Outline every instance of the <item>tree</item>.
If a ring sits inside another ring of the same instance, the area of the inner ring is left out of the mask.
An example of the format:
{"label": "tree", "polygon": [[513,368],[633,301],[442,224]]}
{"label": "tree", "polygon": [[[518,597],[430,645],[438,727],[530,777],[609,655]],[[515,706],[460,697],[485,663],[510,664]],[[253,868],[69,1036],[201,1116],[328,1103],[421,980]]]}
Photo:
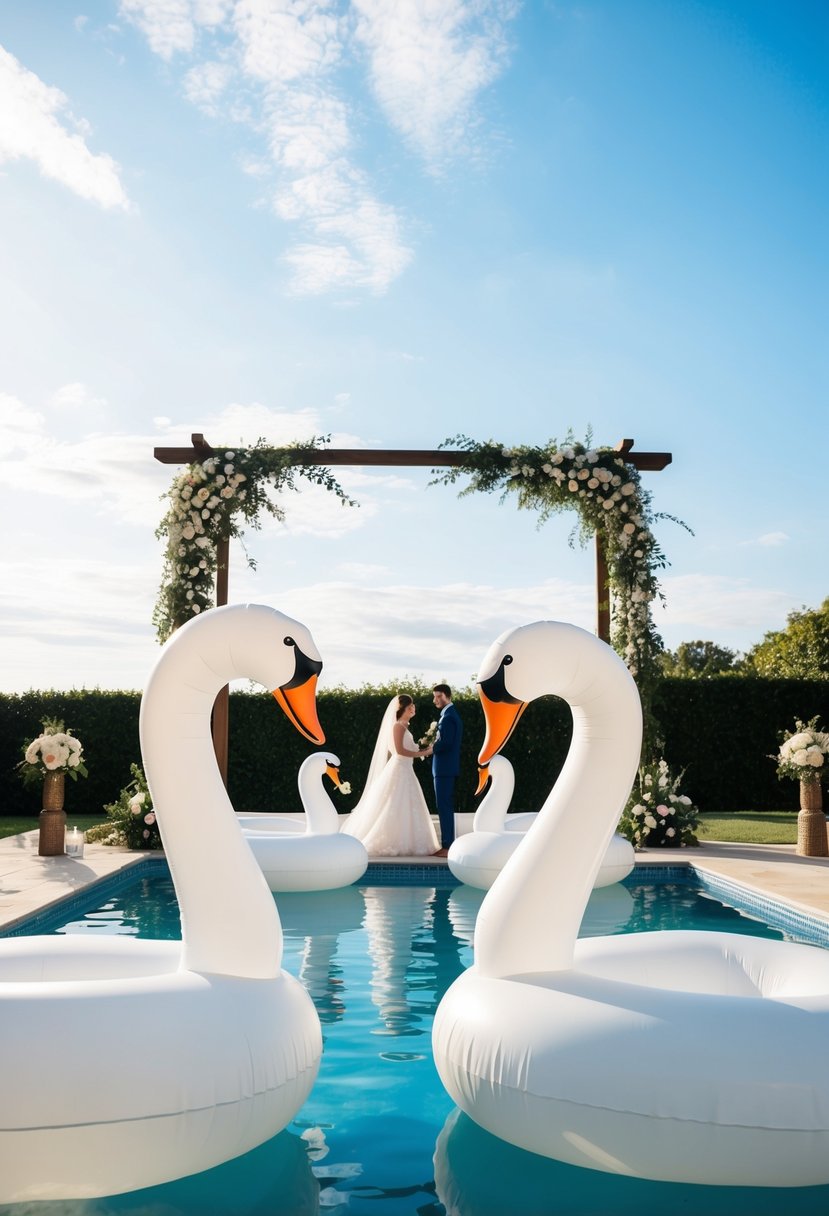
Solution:
{"label": "tree", "polygon": [[659,660],[664,675],[684,677],[705,678],[717,675],[734,668],[737,652],[710,641],[696,640],[682,643],[673,651],[663,651]]}
{"label": "tree", "polygon": [[763,677],[808,679],[829,678],[829,596],[819,608],[794,611],[788,615],[786,629],[767,632],[762,640],[745,655],[744,668],[747,674],[755,674]]}

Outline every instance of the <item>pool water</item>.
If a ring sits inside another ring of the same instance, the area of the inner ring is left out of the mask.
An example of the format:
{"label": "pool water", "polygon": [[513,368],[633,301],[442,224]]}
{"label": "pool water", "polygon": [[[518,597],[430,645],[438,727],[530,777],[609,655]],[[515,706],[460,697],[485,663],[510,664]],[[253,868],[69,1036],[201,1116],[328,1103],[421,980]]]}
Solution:
{"label": "pool water", "polygon": [[[434,1012],[446,988],[472,961],[472,931],[483,893],[450,884],[443,870],[432,885],[358,885],[338,891],[278,896],[285,937],[284,968],[301,979],[315,1003],[323,1026],[324,1052],[318,1080],[305,1106],[285,1131],[249,1154],[207,1172],[158,1187],[104,1199],[0,1206],[2,1216],[117,1216],[303,1216],[314,1213],[348,1216],[548,1216],[565,1213],[624,1214],[704,1213],[708,1216],[829,1213],[829,1187],[796,1189],[716,1188],[649,1182],[579,1169],[530,1154],[497,1140],[458,1111],[442,1087],[432,1062],[430,1033]],[[782,939],[783,931],[717,901],[688,879],[644,881],[636,877],[593,893],[582,928],[583,935],[674,928],[716,929]],[[153,864],[152,871],[50,930],[56,932],[176,938],[181,935],[175,894],[164,864]]]}

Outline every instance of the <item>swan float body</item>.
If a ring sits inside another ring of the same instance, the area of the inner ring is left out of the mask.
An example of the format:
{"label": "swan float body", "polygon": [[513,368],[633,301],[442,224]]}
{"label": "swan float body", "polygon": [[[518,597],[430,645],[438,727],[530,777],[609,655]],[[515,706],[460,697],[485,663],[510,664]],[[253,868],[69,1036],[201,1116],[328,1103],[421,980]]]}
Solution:
{"label": "swan float body", "polygon": [[480,694],[488,724],[479,763],[487,764],[510,735],[529,700],[553,692],[569,701],[574,719],[573,741],[564,768],[533,829],[487,893],[477,920],[474,965],[450,987],[439,1007],[433,1029],[434,1060],[448,1093],[479,1125],[513,1144],[575,1165],[651,1179],[710,1184],[792,1187],[825,1184],[829,1173],[829,952],[810,946],[714,932],[667,931],[575,940],[596,871],[630,788],[639,756],[641,713],[636,688],[624,665],[608,646],[574,626],[542,621],[503,634],[487,653],[481,668]]}
{"label": "swan float body", "polygon": [[316,744],[323,742],[315,707],[316,679],[322,664],[307,628],[276,611],[259,605],[235,605],[212,610],[186,624],[167,642],[149,679],[141,704],[140,729],[143,761],[181,913],[182,941],[166,942],[130,938],[24,937],[0,942],[0,1203],[107,1195],[152,1185],[206,1169],[254,1148],[284,1127],[304,1102],[316,1077],[322,1047],[319,1019],[303,986],[281,969],[282,932],[274,900],[235,819],[217,767],[210,732],[210,713],[217,693],[230,678],[251,677],[267,685],[295,726]]}
{"label": "swan float body", "polygon": [[[537,813],[507,814],[514,788],[514,773],[511,763],[503,756],[495,755],[488,764],[490,787],[474,816],[472,832],[456,838],[449,850],[447,860],[449,869],[459,881],[480,889],[488,889],[537,819]],[[618,833],[614,833],[606,849],[593,884],[596,889],[620,882],[634,869],[635,853],[632,844]]]}
{"label": "swan float body", "polygon": [[272,892],[327,890],[348,886],[363,875],[368,865],[368,854],[362,842],[353,837],[340,834],[338,814],[323,786],[322,778],[327,775],[339,786],[339,759],[329,751],[309,755],[300,767],[298,778],[299,791],[306,818],[305,832],[299,832],[294,821],[284,816],[270,815],[247,815],[238,817],[244,835],[262,869]]}

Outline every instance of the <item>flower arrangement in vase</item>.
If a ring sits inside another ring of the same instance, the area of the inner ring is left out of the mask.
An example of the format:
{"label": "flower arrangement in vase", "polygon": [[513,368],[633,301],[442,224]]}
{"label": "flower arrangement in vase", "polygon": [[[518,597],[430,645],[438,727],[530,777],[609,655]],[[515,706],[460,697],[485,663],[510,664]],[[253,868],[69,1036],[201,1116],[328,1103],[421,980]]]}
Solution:
{"label": "flower arrangement in vase", "polygon": [[65,850],[65,827],[66,817],[64,809],[65,779],[67,773],[74,781],[80,776],[86,777],[88,773],[83,757],[83,749],[79,740],[65,729],[63,721],[56,719],[43,719],[42,733],[24,747],[24,756],[17,766],[24,783],[43,782],[42,808],[39,820],[39,856],[62,855]]}
{"label": "flower arrangement in vase", "polygon": [[798,780],[800,787],[800,811],[798,817],[797,853],[808,856],[829,856],[825,818],[823,814],[821,784],[829,770],[826,759],[829,754],[829,733],[819,730],[819,718],[815,716],[805,723],[797,718],[794,731],[781,733],[778,754],[769,757],[777,762],[777,772],[780,777]]}

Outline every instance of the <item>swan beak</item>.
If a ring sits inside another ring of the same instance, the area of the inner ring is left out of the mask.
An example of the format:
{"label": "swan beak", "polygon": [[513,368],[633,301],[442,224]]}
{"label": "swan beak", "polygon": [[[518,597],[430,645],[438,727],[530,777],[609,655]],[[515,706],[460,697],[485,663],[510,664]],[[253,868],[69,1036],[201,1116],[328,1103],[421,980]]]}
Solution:
{"label": "swan beak", "polygon": [[332,765],[326,765],[325,774],[332,780],[338,788],[341,784],[340,776],[339,773],[339,768]]}
{"label": "swan beak", "polygon": [[272,691],[273,695],[288,718],[302,735],[316,745],[325,743],[325,737],[317,716],[316,699],[317,673],[313,673],[305,682],[292,687],[287,685]]}
{"label": "swan beak", "polygon": [[481,794],[490,778],[491,774],[490,773],[488,764],[485,764],[478,767],[478,785],[475,793],[475,797]]}
{"label": "swan beak", "polygon": [[493,756],[498,753],[508,740],[528,703],[513,699],[496,701],[487,696],[481,684],[479,688],[479,696],[484,712],[486,727],[484,742],[478,757],[479,767],[488,765]]}

